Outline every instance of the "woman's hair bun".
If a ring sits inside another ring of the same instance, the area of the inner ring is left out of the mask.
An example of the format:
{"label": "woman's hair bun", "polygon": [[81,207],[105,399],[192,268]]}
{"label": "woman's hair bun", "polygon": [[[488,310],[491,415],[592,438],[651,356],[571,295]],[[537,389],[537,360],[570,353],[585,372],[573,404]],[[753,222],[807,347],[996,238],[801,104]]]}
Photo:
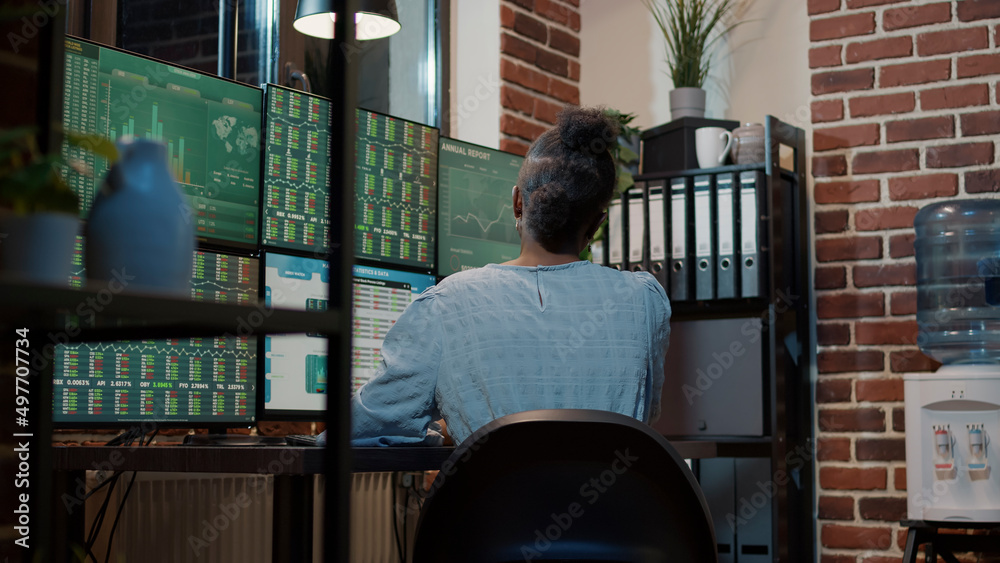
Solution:
{"label": "woman's hair bun", "polygon": [[567,106],[557,115],[557,128],[561,141],[571,149],[583,152],[589,152],[597,156],[609,150],[619,134],[619,127],[617,122],[604,114],[603,108],[597,107],[589,107]]}

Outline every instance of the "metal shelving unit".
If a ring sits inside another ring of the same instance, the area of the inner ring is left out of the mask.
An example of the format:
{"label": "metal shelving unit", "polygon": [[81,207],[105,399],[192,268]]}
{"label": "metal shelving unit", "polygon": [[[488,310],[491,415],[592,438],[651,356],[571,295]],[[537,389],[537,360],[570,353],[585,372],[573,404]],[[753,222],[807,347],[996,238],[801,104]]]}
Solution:
{"label": "metal shelving unit", "polygon": [[[711,432],[711,424],[698,420],[707,429],[689,425],[684,433],[663,432],[671,439],[702,439],[716,441],[720,458],[734,458],[736,464],[767,461],[769,482],[776,485],[770,503],[770,546],[739,550],[737,539],[725,546],[720,533],[720,561],[812,561],[814,539],[812,405],[811,370],[816,358],[810,327],[811,287],[809,281],[810,257],[807,196],[805,180],[805,132],[768,115],[765,121],[766,153],[765,162],[702,169],[647,171],[635,177],[642,200],[642,260],[629,262],[629,234],[638,224],[627,210],[631,205],[622,205],[622,260],[618,268],[651,272],[671,296],[672,269],[671,224],[671,186],[684,179],[689,201],[694,177],[711,177],[713,211],[716,204],[716,178],[728,177],[736,184],[745,173],[756,173],[758,191],[762,189],[759,212],[758,264],[761,268],[759,293],[749,297],[741,296],[738,276],[734,294],[723,299],[696,299],[692,287],[687,300],[672,300],[672,324],[679,322],[682,330],[702,321],[761,319],[760,405],[741,405],[748,409],[759,409],[761,432],[738,435]],[[652,205],[662,204],[663,232],[656,235],[665,245],[655,260],[651,251],[651,186],[660,190]],[[687,201],[687,271],[696,268],[694,252],[693,203]],[[677,392],[694,374],[672,374],[668,368],[664,396],[664,417],[671,416],[666,407],[667,392]],[[781,146],[791,149],[792,169],[781,168]],[[724,350],[728,341],[702,344],[703,348]],[[741,496],[737,493],[732,516],[738,521]],[[717,214],[712,222],[713,236],[719,236],[719,219]],[[605,265],[609,265],[610,246],[618,243],[611,239],[604,253]],[[671,354],[695,354],[687,350],[671,350]],[[710,404],[712,395],[705,395],[701,407]],[[700,413],[688,412],[673,415],[698,417]],[[740,272],[742,258],[737,258],[733,267]],[[734,384],[737,374],[719,385]],[[674,405],[683,410],[691,400]],[[738,242],[733,256],[740,256]],[[687,278],[693,286],[695,273]]]}

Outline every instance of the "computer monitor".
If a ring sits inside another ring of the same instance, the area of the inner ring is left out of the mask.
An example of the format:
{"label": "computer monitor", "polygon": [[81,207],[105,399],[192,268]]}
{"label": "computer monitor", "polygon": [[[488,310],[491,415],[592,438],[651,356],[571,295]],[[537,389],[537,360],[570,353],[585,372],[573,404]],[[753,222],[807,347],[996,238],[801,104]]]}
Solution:
{"label": "computer monitor", "polygon": [[[68,36],[65,41],[63,126],[68,131],[100,135],[112,140],[127,135],[160,141],[167,145],[170,168],[183,192],[189,196],[197,235],[202,241],[240,249],[256,249],[259,212],[262,90],[254,87]],[[84,163],[94,174],[79,174],[68,168],[64,171],[68,183],[81,199],[81,217],[86,218],[108,169],[108,161],[84,149],[64,144],[63,155]]]}
{"label": "computer monitor", "polygon": [[265,96],[264,191],[262,199],[261,244],[283,249],[324,253],[329,245],[329,215],[330,147],[332,116],[328,99],[268,83]]}
{"label": "computer monitor", "polygon": [[481,267],[489,263],[500,263],[516,258],[520,252],[520,238],[515,228],[512,204],[512,189],[516,184],[523,157],[452,139],[442,137],[440,141],[438,168],[439,197],[438,246],[438,275],[445,276],[466,269]]}
{"label": "computer monitor", "polygon": [[386,334],[399,318],[408,305],[425,290],[435,284],[436,279],[434,275],[413,273],[356,265],[353,269],[352,319],[352,389],[356,391],[374,376],[381,362],[381,347]]}
{"label": "computer monitor", "polygon": [[[263,363],[263,397],[259,404],[262,419],[307,420],[322,420],[326,409],[327,371],[327,339],[319,334],[264,335],[262,359]],[[268,252],[264,256],[264,307],[311,311],[326,311],[329,297],[329,265],[326,260]]]}
{"label": "computer monitor", "polygon": [[[226,335],[214,338],[196,337],[153,340],[131,340],[60,345],[56,347],[54,362],[53,421],[57,428],[119,428],[151,423],[164,427],[245,427],[255,424],[257,372],[255,337]],[[257,301],[259,282],[257,258],[197,250],[193,256],[192,299],[204,302],[251,304]]]}
{"label": "computer monitor", "polygon": [[[265,337],[263,359],[264,391],[260,399],[258,412],[263,420],[321,420],[325,417],[328,374],[326,370],[327,340],[319,335],[276,335]],[[436,282],[433,275],[356,265],[353,269],[352,324],[352,389],[356,390],[373,376],[381,360],[381,345],[385,335],[413,299]],[[312,258],[269,253],[265,257],[265,298],[271,306],[304,310],[325,310],[328,293],[328,277],[327,262]]]}
{"label": "computer monitor", "polygon": [[432,272],[436,263],[435,246],[437,215],[437,157],[439,129],[371,111],[358,109],[357,113],[355,211],[355,258]]}

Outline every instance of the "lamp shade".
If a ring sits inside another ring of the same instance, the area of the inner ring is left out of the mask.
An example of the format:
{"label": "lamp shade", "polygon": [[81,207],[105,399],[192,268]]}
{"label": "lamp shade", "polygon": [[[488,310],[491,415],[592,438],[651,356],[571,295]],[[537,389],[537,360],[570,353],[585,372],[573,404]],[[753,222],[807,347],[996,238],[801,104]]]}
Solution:
{"label": "lamp shade", "polygon": [[[369,40],[387,37],[401,30],[395,0],[361,0],[358,12],[355,14],[356,36],[357,40]],[[335,14],[332,10],[332,0],[299,0],[293,25],[296,30],[305,34],[331,40],[334,36]]]}

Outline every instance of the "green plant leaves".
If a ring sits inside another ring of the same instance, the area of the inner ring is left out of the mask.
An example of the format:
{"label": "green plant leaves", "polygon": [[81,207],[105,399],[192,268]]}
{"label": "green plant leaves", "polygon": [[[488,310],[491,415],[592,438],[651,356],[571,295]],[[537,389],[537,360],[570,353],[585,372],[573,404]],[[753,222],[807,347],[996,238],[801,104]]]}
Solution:
{"label": "green plant leaves", "polygon": [[[48,211],[79,214],[79,199],[60,175],[60,169],[68,163],[59,153],[42,155],[38,147],[34,128],[23,127],[0,131],[0,207],[6,207],[18,214],[24,214]],[[113,162],[118,158],[117,149],[112,142],[100,136],[70,132],[65,132],[65,139],[69,144],[86,149]]]}
{"label": "green plant leaves", "polygon": [[711,49],[715,42],[740,22],[725,25],[725,20],[733,11],[736,4],[735,0],[643,0],[665,39],[665,59],[675,88],[688,87],[703,87],[710,68]]}

